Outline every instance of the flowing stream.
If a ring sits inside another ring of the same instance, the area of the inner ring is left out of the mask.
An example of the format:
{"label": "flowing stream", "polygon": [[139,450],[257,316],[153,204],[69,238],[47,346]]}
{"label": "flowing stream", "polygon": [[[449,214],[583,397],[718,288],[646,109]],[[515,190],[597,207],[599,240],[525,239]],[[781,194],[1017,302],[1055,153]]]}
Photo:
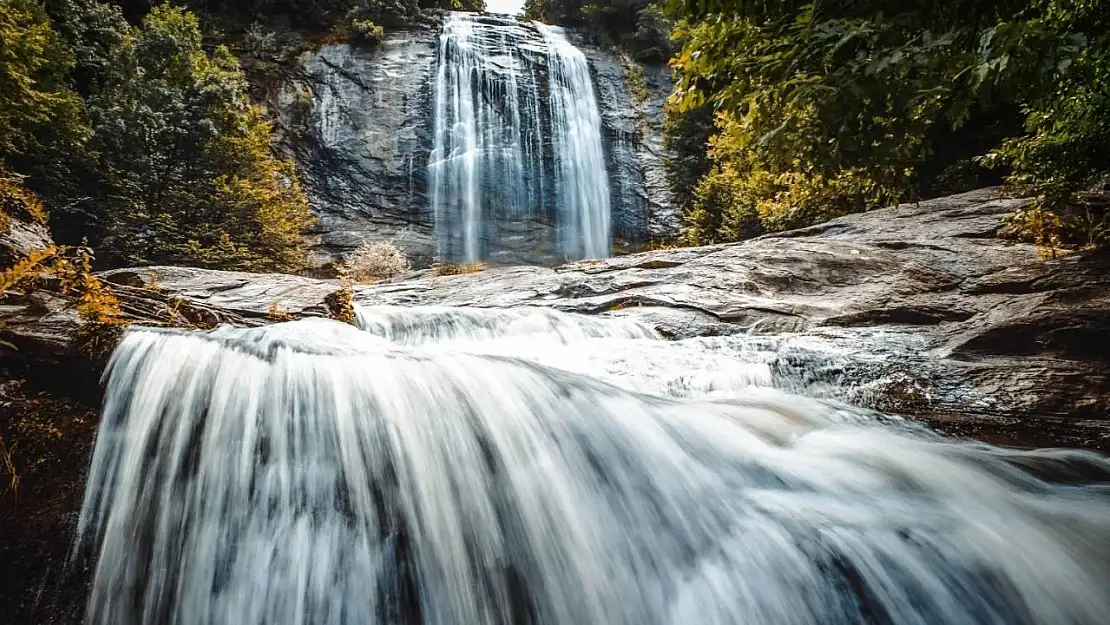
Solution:
{"label": "flowing stream", "polygon": [[520,234],[498,232],[498,224],[529,217],[555,223],[555,250],[566,258],[602,258],[610,255],[610,187],[601,133],[601,120],[585,55],[568,42],[562,29],[517,21],[511,17],[448,12],[440,36],[434,106],[434,143],[429,162],[430,189],[440,256],[445,259],[475,261],[495,255],[504,237]]}
{"label": "flowing stream", "polygon": [[357,310],[360,328],[314,318],[251,329],[221,328],[209,333],[129,329],[106,373],[106,401],[80,521],[79,547],[95,555],[87,618],[92,625],[182,625],[549,624],[553,625],[894,624],[1099,625],[1110,611],[1110,460],[1082,451],[1020,451],[946,440],[894,417],[789,392],[763,361],[697,340],[667,342],[636,321],[575,316],[542,309],[502,310],[370,307]]}

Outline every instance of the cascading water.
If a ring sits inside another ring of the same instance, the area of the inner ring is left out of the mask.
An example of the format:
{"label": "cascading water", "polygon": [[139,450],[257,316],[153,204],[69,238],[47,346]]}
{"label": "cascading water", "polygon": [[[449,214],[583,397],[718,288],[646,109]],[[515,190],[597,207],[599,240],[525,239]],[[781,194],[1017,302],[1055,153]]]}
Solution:
{"label": "cascading water", "polygon": [[368,623],[609,625],[614,624],[1101,624],[1110,610],[1110,491],[1110,461],[1079,451],[1019,451],[946,441],[917,428],[840,404],[775,391],[765,365],[695,341],[666,342],[636,322],[585,318],[543,310],[496,311],[373,307],[357,311],[362,329],[320,319],[206,333],[130,329],[109,365],[104,413],[89,476],[79,543],[96,555],[87,616],[90,624],[364,625]]}
{"label": "cascading water", "polygon": [[585,55],[568,42],[561,29],[523,23],[507,16],[448,13],[440,37],[435,95],[434,145],[429,162],[429,176],[440,256],[447,259],[481,260],[497,252],[500,237],[510,236],[495,229],[497,224],[519,219],[546,220],[556,224],[555,251],[569,258],[604,257],[610,254],[610,193],[606,162],[601,139],[601,122]]}
{"label": "cascading water", "polygon": [[585,55],[568,42],[561,28],[539,25],[548,47],[548,67],[550,79],[551,122],[556,166],[555,180],[559,210],[559,248],[571,258],[602,258],[610,255],[610,239],[609,186],[600,132],[600,117]]}

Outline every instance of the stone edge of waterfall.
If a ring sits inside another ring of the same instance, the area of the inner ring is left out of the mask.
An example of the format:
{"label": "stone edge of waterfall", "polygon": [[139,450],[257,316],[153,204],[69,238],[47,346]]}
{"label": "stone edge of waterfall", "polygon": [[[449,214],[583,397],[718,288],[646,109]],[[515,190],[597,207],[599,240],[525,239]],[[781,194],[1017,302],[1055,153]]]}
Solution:
{"label": "stone edge of waterfall", "polygon": [[[111,380],[82,515],[99,557],[89,607],[90,622],[117,625],[148,622],[158,614],[236,615],[241,622],[267,623],[302,598],[311,621],[342,609],[366,611],[356,622],[399,610],[405,621],[429,621],[428,611],[462,622],[518,622],[482,609],[510,595],[558,623],[668,623],[678,614],[771,622],[802,614],[849,624],[876,610],[899,622],[949,618],[954,622],[1093,623],[1110,605],[1100,586],[1110,578],[1110,562],[1096,539],[1110,529],[1110,490],[1057,484],[1054,474],[1086,468],[1106,482],[1110,459],[1081,452],[1025,453],[912,436],[862,420],[846,422],[822,403],[793,395],[708,409],[699,402],[660,401],[514,359],[472,360],[483,351],[380,368],[381,352],[354,369],[341,361],[293,356],[260,366],[244,363],[239,348],[167,334],[140,332],[127,336],[117,353],[125,375]],[[222,332],[255,340],[339,338],[358,344],[357,330],[338,322],[305,320]],[[420,606],[399,605],[406,593],[365,594],[373,578],[388,590],[410,582],[419,588]],[[498,585],[506,564],[528,581],[511,591]],[[391,535],[408,532],[413,547],[395,555]],[[822,566],[834,558],[863,589]],[[396,485],[396,503],[376,480]],[[396,577],[401,569],[414,571],[417,581]],[[1028,551],[1007,549],[1015,535]],[[256,563],[277,553],[271,569]]]}

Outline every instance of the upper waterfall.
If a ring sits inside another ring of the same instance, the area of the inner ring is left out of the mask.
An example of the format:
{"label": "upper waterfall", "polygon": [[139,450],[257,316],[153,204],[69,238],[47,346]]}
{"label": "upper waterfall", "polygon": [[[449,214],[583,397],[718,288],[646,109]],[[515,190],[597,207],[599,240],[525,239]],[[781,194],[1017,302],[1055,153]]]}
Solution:
{"label": "upper waterfall", "polygon": [[440,36],[435,85],[433,147],[427,166],[439,257],[452,260],[480,260],[496,254],[503,239],[518,234],[501,229],[504,224],[530,218],[555,224],[554,252],[568,258],[608,257],[611,249],[610,187],[598,105],[585,56],[569,42],[561,29],[522,22],[507,16],[450,13],[446,16]]}

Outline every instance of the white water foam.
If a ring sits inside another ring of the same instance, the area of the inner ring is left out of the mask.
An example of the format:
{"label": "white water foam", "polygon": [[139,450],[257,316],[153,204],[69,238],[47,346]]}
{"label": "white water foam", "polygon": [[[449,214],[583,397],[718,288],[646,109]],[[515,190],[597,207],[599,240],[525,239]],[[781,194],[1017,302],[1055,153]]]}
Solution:
{"label": "white water foam", "polygon": [[598,258],[610,256],[610,188],[602,138],[601,119],[585,55],[570,43],[561,29],[518,21],[510,17],[447,12],[439,42],[434,111],[433,147],[429,161],[429,185],[441,258],[474,261],[492,256],[502,241],[492,240],[492,222],[529,217],[551,217],[556,227],[555,249],[568,258]]}
{"label": "white water foam", "polygon": [[[736,384],[744,363],[719,351],[661,341],[645,326],[537,310],[502,311],[368,308],[358,311],[363,332],[335,321],[307,320],[251,329],[222,328],[209,334],[130,329],[109,365],[106,402],[81,518],[81,543],[96,555],[88,613],[89,624],[356,624],[377,623],[609,625],[937,623],[1096,625],[1110,612],[1110,494],[1105,486],[1069,484],[1078,477],[1109,479],[1110,461],[1079,451],[1015,451],[945,440],[841,405],[775,391],[758,375]],[[680,384],[705,373],[718,384]]]}

